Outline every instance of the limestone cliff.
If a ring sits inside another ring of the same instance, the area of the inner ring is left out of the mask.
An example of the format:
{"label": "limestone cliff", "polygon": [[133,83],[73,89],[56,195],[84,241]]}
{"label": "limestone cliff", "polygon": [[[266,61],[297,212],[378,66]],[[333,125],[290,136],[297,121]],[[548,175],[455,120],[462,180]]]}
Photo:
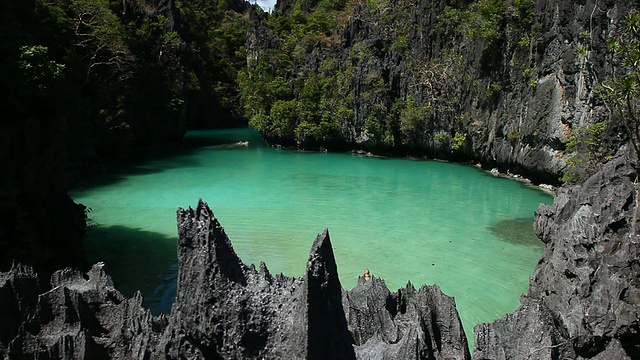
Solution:
{"label": "limestone cliff", "polygon": [[259,85],[260,89],[273,92],[268,96],[255,95],[254,83],[249,82],[245,100],[253,110],[251,123],[272,142],[296,147],[358,148],[396,154],[420,154],[434,157],[480,162],[487,167],[498,167],[526,175],[537,181],[557,184],[566,166],[565,144],[571,133],[606,120],[610,122],[606,136],[617,144],[624,133],[611,117],[612,111],[596,92],[599,83],[612,75],[617,62],[607,53],[606,45],[620,20],[635,5],[630,1],[473,1],[469,2],[414,0],[410,1],[343,2],[279,1],[273,15],[253,15],[247,43],[248,75],[273,80]]}
{"label": "limestone cliff", "polygon": [[548,245],[531,277],[529,292],[516,312],[492,323],[478,325],[475,330],[475,342],[474,359],[510,359],[514,358],[543,359],[637,359],[640,355],[640,262],[640,236],[637,222],[640,217],[638,173],[633,165],[635,158],[627,148],[623,148],[616,157],[583,184],[560,189],[553,205],[541,205],[536,213],[535,228],[537,235]]}
{"label": "limestone cliff", "polygon": [[[67,140],[70,134],[71,112],[66,106],[68,102],[66,89],[59,82],[54,72],[32,73],[22,68],[18,61],[10,61],[27,55],[18,55],[17,40],[27,38],[39,19],[35,12],[37,1],[4,1],[0,7],[0,50],[3,54],[0,69],[0,111],[2,119],[0,123],[0,271],[8,271],[14,259],[38,268],[46,279],[54,271],[67,266],[83,267],[85,259],[83,240],[85,229],[85,206],[75,204],[68,195],[70,157]],[[56,63],[47,56],[46,48],[33,47],[43,59]],[[34,55],[29,60],[37,67],[38,55]]]}
{"label": "limestone cliff", "polygon": [[44,281],[54,271],[69,266],[88,269],[84,255],[85,207],[74,203],[67,193],[81,178],[105,171],[106,164],[126,162],[149,150],[175,145],[182,138],[188,126],[229,126],[237,117],[237,89],[233,86],[237,70],[245,61],[241,50],[247,25],[242,14],[249,4],[240,0],[227,1],[219,6],[211,6],[209,1],[179,3],[174,0],[69,1],[5,0],[0,5],[0,112],[2,116],[0,123],[0,250],[0,271],[7,271],[14,260],[33,266]]}
{"label": "limestone cliff", "polygon": [[[75,203],[67,194],[81,169],[90,172],[100,168],[105,158],[114,159],[131,150],[132,143],[162,143],[179,139],[186,129],[185,119],[179,116],[181,109],[177,106],[168,111],[167,103],[182,85],[182,66],[175,56],[175,46],[163,45],[164,58],[152,53],[154,45],[151,37],[145,47],[127,42],[119,15],[131,17],[140,23],[162,15],[170,20],[168,26],[177,31],[179,24],[175,2],[171,0],[161,1],[157,7],[146,6],[146,10],[135,0],[123,1],[124,14],[113,13],[108,1],[94,2],[11,1],[0,5],[0,51],[3,55],[0,61],[0,111],[2,118],[0,125],[1,163],[0,199],[0,270],[7,271],[14,260],[33,266],[44,280],[54,271],[69,266],[86,269],[83,240],[86,224],[85,207]],[[151,86],[142,78],[164,79],[163,85]],[[170,30],[161,28],[156,33]],[[143,59],[148,54],[151,60]]]}

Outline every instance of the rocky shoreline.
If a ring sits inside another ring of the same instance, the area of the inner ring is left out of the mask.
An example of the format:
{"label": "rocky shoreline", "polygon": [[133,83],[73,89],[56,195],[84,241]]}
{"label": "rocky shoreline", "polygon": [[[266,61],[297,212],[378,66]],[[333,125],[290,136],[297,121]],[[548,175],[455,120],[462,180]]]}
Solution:
{"label": "rocky shoreline", "polygon": [[624,149],[583,185],[559,188],[554,205],[541,205],[535,216],[535,232],[548,245],[531,278],[528,295],[522,297],[520,309],[491,323],[475,326],[475,350],[471,356],[453,298],[446,296],[437,286],[407,287],[392,293],[380,279],[359,279],[357,287],[348,291],[342,289],[328,231],[319,234],[312,246],[305,273],[297,278],[270,274],[265,264],[247,266],[238,258],[225,232],[207,205],[201,201],[195,209],[178,209],[178,293],[170,314],[154,316],[144,306],[140,292],[127,300],[114,287],[102,264],[97,264],[86,274],[70,269],[58,271],[51,278],[51,290],[43,292],[35,272],[29,267],[15,264],[9,272],[0,273],[0,353],[4,358],[135,359],[177,358],[198,359],[220,358],[401,359],[635,359],[640,356],[640,251],[637,221],[639,217],[637,172],[630,151]]}
{"label": "rocky shoreline", "polygon": [[637,169],[633,166],[635,159],[627,148],[623,148],[613,160],[603,166],[601,170],[581,185],[560,188],[552,205],[541,205],[535,215],[534,228],[538,237],[548,245],[531,277],[528,295],[522,298],[520,309],[490,324],[480,324],[474,329],[475,339],[474,359],[637,359],[640,355],[640,290],[639,286],[640,266],[639,258],[640,242],[637,223],[639,217]]}

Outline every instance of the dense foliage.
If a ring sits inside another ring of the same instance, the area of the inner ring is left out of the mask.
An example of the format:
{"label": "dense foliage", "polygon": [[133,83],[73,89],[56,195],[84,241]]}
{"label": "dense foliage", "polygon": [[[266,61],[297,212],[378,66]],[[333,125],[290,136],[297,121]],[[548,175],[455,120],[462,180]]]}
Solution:
{"label": "dense foliage", "polygon": [[[464,59],[456,50],[455,44],[468,40],[486,42],[482,72],[474,82],[475,92],[481,106],[488,107],[495,106],[497,96],[505,86],[501,72],[507,34],[527,40],[533,28],[533,0],[510,1],[484,0],[467,4],[429,4],[434,15],[429,26],[408,21],[416,7],[423,6],[424,1],[324,1],[294,1],[278,7],[268,18],[267,23],[281,42],[279,47],[271,47],[256,57],[240,75],[242,97],[249,123],[275,143],[306,148],[331,147],[361,147],[395,153],[411,153],[436,152],[445,157],[458,157],[470,151],[464,123],[471,116],[460,111],[463,106],[459,97],[441,95],[451,91],[450,76],[464,67]],[[452,44],[447,50],[433,53],[415,40],[425,38],[437,38]],[[350,40],[354,26],[367,36]],[[388,67],[396,67],[399,74],[389,74]],[[454,119],[445,125],[441,119]],[[395,64],[386,63],[392,58]]]}
{"label": "dense foliage", "polygon": [[[320,64],[308,64],[315,67],[314,74],[295,79],[288,75],[293,68],[307,65],[307,54],[315,44],[327,48],[335,47],[339,35],[333,31],[340,23],[340,16],[344,14],[345,1],[337,0],[324,0],[314,3],[294,2],[292,8],[285,12],[278,8],[269,17],[269,24],[283,42],[280,49],[269,49],[254,61],[250,61],[247,68],[240,73],[239,78],[246,115],[249,119],[249,124],[263,133],[268,138],[281,144],[292,145],[318,146],[341,142],[340,124],[353,116],[352,104],[354,100],[352,96],[347,96],[353,75],[353,68],[342,69],[336,60],[331,58],[323,59]],[[304,8],[311,5],[311,9]]]}
{"label": "dense foliage", "polygon": [[176,3],[180,12],[182,28],[187,45],[186,58],[185,95],[189,102],[186,114],[192,127],[230,126],[246,123],[240,106],[237,79],[238,71],[246,66],[245,46],[248,21],[245,2],[234,0],[200,0],[190,1],[178,0]]}
{"label": "dense foliage", "polygon": [[[161,143],[179,139],[189,123],[202,123],[201,117],[217,117],[219,124],[237,118],[236,72],[244,65],[244,45],[247,23],[242,2],[216,1],[186,2],[178,3],[179,8],[156,9],[144,1],[74,0],[38,0],[30,4],[12,2],[5,11],[8,18],[3,27],[1,44],[4,56],[2,70],[3,87],[9,95],[1,104],[3,109],[35,109],[39,106],[18,106],[38,99],[48,102],[51,108],[65,108],[71,139],[96,140],[108,147],[107,157],[117,148],[111,146],[114,142]],[[28,115],[24,114],[15,114],[17,120]]]}
{"label": "dense foliage", "polygon": [[83,0],[5,0],[0,3],[0,109],[2,116],[0,126],[2,176],[0,180],[0,268],[5,269],[16,259],[36,266],[44,277],[51,270],[71,265],[79,266],[83,260],[82,241],[85,225],[85,208],[73,203],[66,193],[80,171],[95,172],[108,159],[125,160],[138,146],[159,145],[179,141],[189,126],[223,126],[239,119],[239,104],[235,74],[244,64],[244,45],[247,26],[246,2],[224,0],[215,1]]}
{"label": "dense foliage", "polygon": [[615,38],[611,40],[610,45],[611,51],[622,59],[623,63],[621,74],[617,74],[609,81],[603,85],[607,91],[607,98],[613,101],[615,104],[636,154],[638,161],[640,161],[640,12],[634,11],[627,17],[622,25],[621,29]]}

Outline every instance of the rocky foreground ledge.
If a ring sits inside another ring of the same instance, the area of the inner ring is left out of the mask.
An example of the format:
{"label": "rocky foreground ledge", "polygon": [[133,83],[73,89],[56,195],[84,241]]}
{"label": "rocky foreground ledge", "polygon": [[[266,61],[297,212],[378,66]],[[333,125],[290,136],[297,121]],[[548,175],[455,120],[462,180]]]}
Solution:
{"label": "rocky foreground ledge", "polygon": [[86,275],[68,268],[54,273],[51,280],[52,289],[43,293],[33,269],[16,264],[8,273],[0,273],[0,354],[9,359],[157,359],[238,359],[242,358],[299,359],[470,359],[467,341],[453,299],[443,294],[437,286],[424,286],[417,290],[411,285],[392,294],[381,279],[361,280],[351,292],[342,290],[328,231],[319,234],[312,246],[305,274],[298,278],[270,274],[265,264],[247,266],[238,258],[225,232],[207,205],[200,200],[196,209],[178,209],[179,242],[178,247],[179,270],[177,298],[169,315],[152,316],[145,307],[140,292],[127,300],[114,287],[102,264],[96,264]]}
{"label": "rocky foreground ledge", "polygon": [[[264,262],[257,268],[243,264],[235,253],[227,236],[207,205],[200,200],[197,209],[178,210],[179,244],[179,266],[177,298],[169,315],[152,316],[144,306],[141,293],[127,300],[114,287],[102,264],[96,264],[86,275],[70,269],[55,272],[51,280],[52,290],[42,292],[33,269],[19,265],[0,275],[0,353],[6,359],[229,359],[244,358],[289,359],[470,359],[467,342],[453,299],[443,294],[437,286],[424,286],[417,290],[411,285],[392,294],[381,279],[359,280],[357,287],[349,291],[342,290],[328,231],[318,235],[312,246],[305,274],[298,278],[270,274]],[[616,157],[582,185],[560,189],[552,206],[543,205],[536,211],[535,232],[548,245],[531,278],[528,295],[523,297],[519,309],[492,323],[476,325],[474,359],[640,359],[640,237],[637,223],[640,218],[640,188],[631,152],[624,148]]]}
{"label": "rocky foreground ledge", "polygon": [[629,149],[623,147],[616,157],[582,185],[560,188],[552,205],[541,205],[535,215],[534,228],[539,238],[548,244],[531,277],[528,295],[521,299],[522,305],[514,312],[490,324],[480,324],[474,329],[475,339],[474,359],[640,359],[640,236],[638,224],[640,217],[640,192],[637,169],[632,165],[636,160]]}

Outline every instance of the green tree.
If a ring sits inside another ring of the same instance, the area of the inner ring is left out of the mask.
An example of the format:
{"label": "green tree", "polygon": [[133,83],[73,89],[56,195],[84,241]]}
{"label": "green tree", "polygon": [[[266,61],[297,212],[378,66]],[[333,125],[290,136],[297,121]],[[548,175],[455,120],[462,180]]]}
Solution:
{"label": "green tree", "polygon": [[408,96],[406,100],[399,98],[394,101],[389,112],[387,119],[387,123],[393,127],[397,126],[399,132],[402,145],[410,147],[419,147],[425,136],[428,108],[418,104],[414,97]]}
{"label": "green tree", "polygon": [[640,161],[640,12],[634,11],[626,17],[620,27],[620,31],[610,43],[610,47],[614,54],[620,58],[624,67],[624,73],[621,75],[615,75],[608,81],[604,82],[604,87],[608,92],[607,97],[615,103],[618,112],[621,118],[637,157],[637,161]]}
{"label": "green tree", "polygon": [[482,0],[471,3],[467,8],[459,9],[449,6],[445,7],[445,19],[448,23],[456,28],[458,32],[466,34],[473,40],[477,40],[481,39],[491,43],[503,38],[504,35],[503,30],[505,9],[503,0]]}
{"label": "green tree", "polygon": [[246,14],[246,3],[235,0],[177,0],[176,5],[180,9],[182,29],[186,39],[188,39],[185,54],[185,65],[189,70],[189,87],[186,95],[189,100],[187,112],[192,124],[198,127],[206,127],[222,123],[226,124],[244,121],[239,84],[241,80],[238,76],[240,71],[246,67],[245,43],[249,20]]}
{"label": "green tree", "polygon": [[33,92],[40,96],[46,95],[47,91],[51,91],[51,83],[62,74],[65,67],[64,64],[60,64],[50,59],[48,55],[48,48],[41,45],[24,45],[19,48],[20,54],[19,63],[18,67],[24,78],[21,84],[24,88],[24,93]]}

